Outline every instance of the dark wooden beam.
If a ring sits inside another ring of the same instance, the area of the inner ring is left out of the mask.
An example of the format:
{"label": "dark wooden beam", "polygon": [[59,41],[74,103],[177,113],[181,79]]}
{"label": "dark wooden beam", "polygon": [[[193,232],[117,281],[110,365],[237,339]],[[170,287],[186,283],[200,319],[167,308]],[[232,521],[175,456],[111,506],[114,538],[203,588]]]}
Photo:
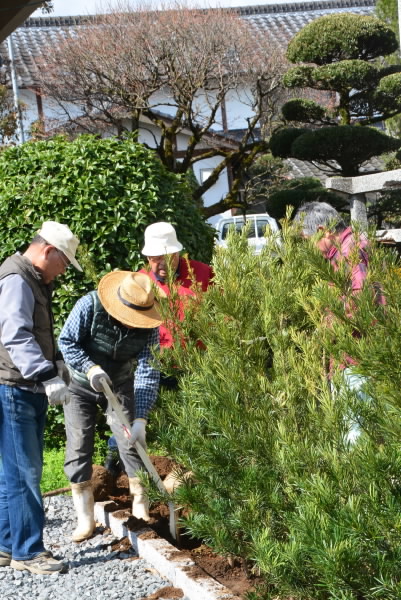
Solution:
{"label": "dark wooden beam", "polygon": [[33,12],[40,7],[43,3],[38,0],[3,0],[0,4],[0,43],[4,41],[11,33],[27,19],[28,19]]}

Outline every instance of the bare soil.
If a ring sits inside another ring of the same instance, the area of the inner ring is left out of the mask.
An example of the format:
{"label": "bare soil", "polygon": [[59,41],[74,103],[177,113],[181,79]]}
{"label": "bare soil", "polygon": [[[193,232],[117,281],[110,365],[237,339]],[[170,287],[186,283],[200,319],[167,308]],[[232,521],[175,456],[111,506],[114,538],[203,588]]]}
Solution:
{"label": "bare soil", "polygon": [[[144,534],[150,537],[161,537],[177,548],[177,556],[190,557],[194,562],[196,566],[190,568],[192,577],[201,576],[207,574],[245,600],[245,594],[263,583],[261,579],[251,574],[246,573],[245,567],[239,559],[229,560],[225,557],[216,554],[199,540],[192,539],[183,531],[180,536],[179,547],[171,535],[169,529],[169,510],[167,505],[162,503],[154,504],[150,507],[150,521],[146,523],[131,516],[131,499],[129,494],[128,479],[126,475],[122,474],[115,480],[104,467],[94,465],[93,469],[92,482],[96,501],[113,500],[107,507],[108,512],[118,511],[126,520],[127,527],[134,531],[147,525],[154,533]],[[151,459],[162,480],[166,477],[174,467],[174,463],[169,458],[156,456]],[[160,590],[148,600],[158,600],[164,598],[182,598],[182,591],[171,587]],[[126,544],[130,545],[126,538],[118,542],[121,548]]]}

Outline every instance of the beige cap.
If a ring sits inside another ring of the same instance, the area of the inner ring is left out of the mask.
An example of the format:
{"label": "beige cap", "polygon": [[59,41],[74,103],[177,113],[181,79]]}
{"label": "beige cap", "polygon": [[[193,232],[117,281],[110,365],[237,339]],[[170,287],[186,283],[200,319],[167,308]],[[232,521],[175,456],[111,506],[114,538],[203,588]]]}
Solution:
{"label": "beige cap", "polygon": [[50,244],[62,252],[76,269],[82,272],[82,268],[81,267],[75,258],[76,251],[79,244],[79,240],[71,231],[67,225],[52,221],[45,221],[40,229],[37,233]]}

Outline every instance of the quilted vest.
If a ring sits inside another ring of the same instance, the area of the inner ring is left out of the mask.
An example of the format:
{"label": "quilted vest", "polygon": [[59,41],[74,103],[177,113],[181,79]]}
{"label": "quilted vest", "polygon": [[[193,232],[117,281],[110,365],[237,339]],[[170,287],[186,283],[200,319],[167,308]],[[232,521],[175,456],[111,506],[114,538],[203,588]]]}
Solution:
{"label": "quilted vest", "polygon": [[[56,348],[53,327],[53,317],[51,309],[51,297],[53,288],[52,284],[44,284],[40,275],[29,260],[20,254],[15,254],[6,259],[0,267],[0,279],[12,274],[18,274],[24,279],[31,289],[35,300],[33,318],[33,334],[45,358],[50,361],[55,362]],[[24,379],[18,368],[13,363],[8,352],[0,341],[0,383],[12,386],[33,386],[38,382]]]}
{"label": "quilted vest", "polygon": [[[90,337],[82,341],[82,347],[94,363],[100,366],[110,377],[114,385],[119,385],[132,378],[135,366],[135,359],[147,343],[153,330],[151,329],[128,328],[118,322],[107,313],[100,302],[97,292],[93,291],[89,294],[93,300],[94,310]],[[78,372],[69,366],[73,379],[78,383],[86,388],[91,389],[86,374]]]}

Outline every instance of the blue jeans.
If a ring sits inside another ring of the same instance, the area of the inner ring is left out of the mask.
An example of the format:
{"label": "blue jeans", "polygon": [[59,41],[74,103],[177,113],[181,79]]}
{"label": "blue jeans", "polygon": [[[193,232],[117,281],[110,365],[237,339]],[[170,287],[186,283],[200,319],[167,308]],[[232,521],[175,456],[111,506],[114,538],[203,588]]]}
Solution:
{"label": "blue jeans", "polygon": [[114,450],[112,451],[118,450],[118,446],[117,441],[115,435],[111,435],[113,436],[110,436],[107,443],[109,451],[110,450]]}
{"label": "blue jeans", "polygon": [[46,395],[42,393],[34,393],[6,385],[0,385],[0,550],[12,554],[13,560],[29,560],[45,550],[43,542],[44,512],[40,487],[43,463],[43,436],[48,403]]}

